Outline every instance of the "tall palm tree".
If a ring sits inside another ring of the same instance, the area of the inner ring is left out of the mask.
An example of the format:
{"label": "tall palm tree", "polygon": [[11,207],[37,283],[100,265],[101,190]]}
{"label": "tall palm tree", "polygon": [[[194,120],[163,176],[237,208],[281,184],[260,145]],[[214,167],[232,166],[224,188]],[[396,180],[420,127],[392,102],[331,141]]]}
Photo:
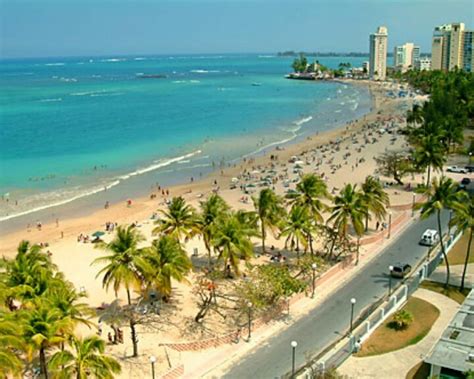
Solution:
{"label": "tall palm tree", "polygon": [[377,220],[381,221],[385,217],[387,212],[385,208],[389,206],[389,198],[388,194],[384,191],[383,187],[380,181],[369,175],[365,180],[361,187],[361,196],[365,209],[365,231],[369,230],[368,229],[368,223],[371,213],[375,216]]}
{"label": "tall palm tree", "polygon": [[447,272],[446,281],[444,287],[447,288],[449,284],[450,274],[450,268],[443,239],[441,220],[441,211],[444,209],[455,209],[459,207],[459,203],[461,199],[458,190],[458,185],[451,179],[443,176],[439,181],[436,177],[432,182],[432,186],[430,188],[426,188],[423,192],[427,197],[427,201],[415,205],[416,209],[421,209],[421,218],[425,219],[436,213],[438,227],[438,231],[440,236],[440,241],[441,249],[446,265]]}
{"label": "tall palm tree", "polygon": [[469,233],[469,237],[465,259],[461,283],[460,290],[463,291],[465,284],[465,279],[468,265],[470,258],[473,234],[474,226],[474,196],[469,196],[465,191],[460,196],[459,203],[455,204],[453,208],[454,212],[454,216],[451,220],[452,225],[455,225],[460,232],[463,233],[465,232]]}
{"label": "tall palm tree", "polygon": [[47,304],[43,304],[38,300],[37,306],[31,309],[21,311],[20,315],[23,329],[23,337],[28,347],[27,357],[30,361],[37,351],[39,353],[40,373],[44,379],[48,379],[49,375],[47,364],[47,352],[52,348],[64,341],[64,330],[71,334],[73,327],[70,320],[61,318],[61,313],[56,309],[52,309]]}
{"label": "tall palm tree", "polygon": [[162,233],[170,235],[182,243],[182,238],[190,238],[198,232],[198,220],[195,214],[194,208],[186,203],[183,197],[174,197],[169,205],[167,210],[162,210],[158,211],[165,217],[156,221],[157,227],[153,230],[153,234],[157,234]]}
{"label": "tall palm tree", "polygon": [[422,168],[427,168],[427,179],[426,186],[429,186],[431,179],[431,169],[441,171],[446,160],[446,152],[445,148],[439,141],[439,136],[437,135],[430,134],[421,138],[418,143],[413,154],[414,161],[416,166]]}
{"label": "tall palm tree", "polygon": [[0,312],[0,377],[4,378],[11,377],[17,378],[21,377],[23,367],[23,363],[19,356],[20,356],[19,352],[23,351],[25,347],[23,338],[21,336],[21,324],[9,314],[5,312]]}
{"label": "tall palm tree", "polygon": [[332,223],[335,230],[342,236],[347,236],[349,227],[351,224],[357,237],[357,254],[356,265],[359,260],[359,240],[362,235],[364,230],[363,219],[366,213],[365,206],[361,193],[357,192],[356,185],[347,184],[334,199],[334,205],[332,208],[331,215],[328,220],[328,223]]}
{"label": "tall palm tree", "polygon": [[306,251],[308,244],[308,236],[311,232],[311,227],[312,219],[308,208],[302,205],[294,204],[291,208],[287,220],[282,228],[280,236],[286,237],[285,244],[285,248],[289,245],[291,250],[296,250],[298,259],[299,259],[300,243]]}
{"label": "tall palm tree", "polygon": [[213,237],[212,243],[216,248],[219,253],[218,259],[223,261],[224,265],[224,272],[229,275],[228,264],[233,269],[236,275],[240,275],[239,264],[240,259],[249,260],[253,255],[253,245],[250,239],[251,235],[249,233],[251,228],[241,222],[241,218],[246,217],[242,212],[239,217],[237,213],[232,213],[227,216],[220,219],[218,225],[214,239]]}
{"label": "tall palm tree", "polygon": [[253,198],[254,205],[260,224],[262,243],[262,250],[264,254],[266,253],[265,246],[265,241],[267,233],[267,229],[269,229],[273,232],[275,232],[280,224],[286,213],[282,198],[275,194],[274,190],[268,189],[263,189],[257,198]]}
{"label": "tall palm tree", "polygon": [[208,253],[208,266],[211,267],[211,243],[217,226],[215,222],[229,210],[229,206],[222,197],[217,194],[212,194],[205,201],[201,201],[200,204],[201,212],[199,216],[199,222],[198,227],[203,238],[204,244]]}
{"label": "tall palm tree", "polygon": [[290,201],[291,204],[297,204],[306,208],[317,224],[323,222],[322,212],[328,209],[328,207],[322,200],[325,199],[332,199],[327,189],[326,183],[320,177],[313,174],[307,174],[302,177],[300,182],[297,184],[295,193],[288,194],[287,197]]}
{"label": "tall palm tree", "polygon": [[[101,243],[95,246],[106,251],[110,254],[93,260],[93,264],[106,264],[98,273],[96,277],[103,275],[102,281],[103,287],[107,290],[112,285],[116,295],[119,289],[123,286],[126,289],[128,305],[132,306],[131,294],[130,289],[139,287],[143,281],[144,273],[150,271],[148,264],[142,253],[138,248],[138,244],[144,239],[140,232],[131,226],[118,226],[114,239],[109,244]],[[131,311],[129,320],[133,347],[133,357],[138,356],[138,343],[135,326],[136,322]]]}
{"label": "tall palm tree", "polygon": [[171,295],[171,278],[180,282],[185,281],[185,277],[192,267],[191,261],[184,250],[181,245],[177,240],[170,236],[165,236],[153,241],[151,247],[145,249],[145,257],[151,270],[146,276],[146,282],[155,286],[161,293],[167,297]]}
{"label": "tall palm tree", "polygon": [[57,352],[50,358],[49,367],[53,373],[53,378],[62,378],[66,379],[75,377],[78,379],[86,379],[92,377],[99,379],[113,379],[115,374],[121,374],[121,367],[118,361],[111,357],[105,354],[105,342],[96,336],[92,336],[82,339],[72,335],[68,341],[72,351],[66,350]]}

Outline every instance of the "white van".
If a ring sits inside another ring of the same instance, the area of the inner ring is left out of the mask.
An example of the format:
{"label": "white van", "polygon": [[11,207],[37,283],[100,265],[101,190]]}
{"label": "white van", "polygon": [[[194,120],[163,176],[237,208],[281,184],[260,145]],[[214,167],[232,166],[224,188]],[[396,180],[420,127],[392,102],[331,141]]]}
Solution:
{"label": "white van", "polygon": [[428,246],[432,246],[438,243],[439,241],[439,232],[433,229],[427,229],[423,234],[419,243],[421,245]]}

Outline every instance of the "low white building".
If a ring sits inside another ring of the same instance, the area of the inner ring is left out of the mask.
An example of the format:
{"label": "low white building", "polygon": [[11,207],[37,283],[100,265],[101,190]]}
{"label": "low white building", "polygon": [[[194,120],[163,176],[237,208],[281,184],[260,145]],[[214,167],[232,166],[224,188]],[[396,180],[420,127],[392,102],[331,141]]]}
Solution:
{"label": "low white building", "polygon": [[416,70],[423,71],[430,71],[431,69],[431,59],[429,58],[420,58],[414,62],[414,67]]}

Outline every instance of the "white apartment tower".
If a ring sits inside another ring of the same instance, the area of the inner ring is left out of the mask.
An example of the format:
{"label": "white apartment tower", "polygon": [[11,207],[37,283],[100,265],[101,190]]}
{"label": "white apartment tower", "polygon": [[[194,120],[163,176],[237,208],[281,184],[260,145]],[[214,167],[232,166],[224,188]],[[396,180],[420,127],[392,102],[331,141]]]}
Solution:
{"label": "white apartment tower", "polygon": [[420,58],[420,47],[411,43],[405,43],[404,45],[396,46],[394,49],[394,67],[404,72],[410,68],[414,68],[415,64]]}
{"label": "white apartment tower", "polygon": [[453,23],[435,27],[432,40],[432,70],[452,70],[456,68],[470,72],[474,72],[474,41],[473,37],[474,31],[465,30],[465,25],[462,23]]}
{"label": "white apartment tower", "polygon": [[370,78],[374,80],[385,80],[386,76],[387,47],[388,32],[386,26],[379,26],[376,33],[370,35],[370,51],[369,74]]}

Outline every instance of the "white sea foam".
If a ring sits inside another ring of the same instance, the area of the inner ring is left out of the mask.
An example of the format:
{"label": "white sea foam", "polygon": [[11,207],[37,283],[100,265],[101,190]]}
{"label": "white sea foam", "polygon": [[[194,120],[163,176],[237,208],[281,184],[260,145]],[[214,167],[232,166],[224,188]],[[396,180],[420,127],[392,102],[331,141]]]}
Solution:
{"label": "white sea foam", "polygon": [[80,92],[70,93],[70,96],[90,96],[95,95],[108,93],[106,91],[102,90],[100,91],[90,91]]}
{"label": "white sea foam", "polygon": [[221,71],[217,70],[210,70],[200,69],[196,69],[194,70],[190,70],[191,73],[197,73],[201,74],[212,73],[218,73]]}
{"label": "white sea foam", "polygon": [[63,77],[59,78],[60,81],[65,82],[75,82],[79,81],[75,78],[70,78]]}
{"label": "white sea foam", "polygon": [[277,56],[271,55],[259,55],[258,58],[274,58]]}
{"label": "white sea foam", "polygon": [[65,64],[66,63],[59,62],[57,63],[46,63],[45,66],[64,66]]}
{"label": "white sea foam", "polygon": [[300,126],[312,120],[313,118],[312,116],[308,116],[294,122],[294,124]]}
{"label": "white sea foam", "polygon": [[126,59],[122,58],[110,58],[108,59],[102,59],[101,62],[119,62],[126,61]]}
{"label": "white sea foam", "polygon": [[133,59],[136,61],[142,61],[147,59],[143,57],[142,57],[137,57]]}
{"label": "white sea foam", "polygon": [[[43,205],[27,210],[15,213],[0,217],[0,221],[4,221],[25,215],[40,211],[46,209],[63,205],[67,204],[71,202],[79,199],[85,197],[104,191],[105,189],[109,189],[119,184],[121,181],[116,180],[104,186],[98,187],[82,192],[76,194],[65,199],[53,202]],[[53,199],[61,196],[63,194],[56,192],[49,193],[49,197]],[[44,200],[45,195],[44,193],[40,195],[40,199]],[[67,192],[73,192],[72,190]]]}
{"label": "white sea foam", "polygon": [[[4,221],[43,210],[67,204],[71,202],[109,189],[118,185],[123,181],[136,176],[168,166],[174,163],[178,163],[186,159],[189,163],[189,158],[190,158],[201,153],[201,149],[193,152],[180,156],[165,160],[158,161],[151,165],[143,168],[115,178],[110,182],[104,185],[98,186],[84,190],[83,188],[78,187],[71,189],[46,193],[37,194],[38,200],[44,201],[45,199],[51,201],[50,203],[38,206],[31,209],[3,216],[0,217],[0,221]],[[203,167],[209,165],[209,164],[198,165],[195,167]],[[55,200],[61,197],[67,197],[60,200]]]}
{"label": "white sea foam", "polygon": [[141,169],[134,171],[122,176],[118,177],[118,179],[123,180],[152,171],[154,171],[160,168],[168,166],[173,163],[175,163],[192,157],[196,155],[201,153],[201,150],[197,150],[197,151],[180,156],[166,160],[158,161],[151,165]]}
{"label": "white sea foam", "polygon": [[38,101],[40,102],[57,102],[62,101],[62,98],[46,98],[48,99],[42,99]]}

